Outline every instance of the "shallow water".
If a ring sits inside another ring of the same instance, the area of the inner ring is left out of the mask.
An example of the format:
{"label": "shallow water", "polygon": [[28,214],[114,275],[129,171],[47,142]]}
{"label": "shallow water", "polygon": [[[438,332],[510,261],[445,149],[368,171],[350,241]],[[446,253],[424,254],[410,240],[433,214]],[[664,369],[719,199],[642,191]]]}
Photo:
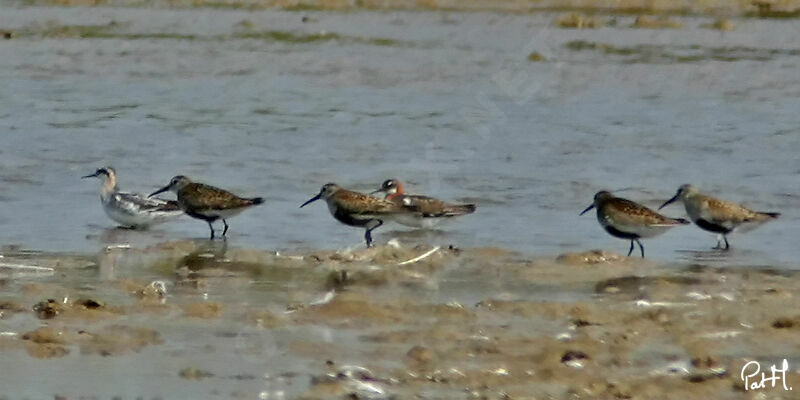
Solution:
{"label": "shallow water", "polygon": [[[321,204],[301,211],[297,207],[328,181],[367,191],[390,176],[410,181],[413,190],[447,199],[477,202],[479,213],[448,226],[443,241],[465,246],[490,245],[548,254],[589,246],[625,250],[627,243],[606,236],[592,217],[577,217],[598,189],[634,188],[621,194],[655,207],[685,182],[759,209],[783,211],[783,219],[752,234],[733,238],[735,257],[788,267],[798,254],[793,242],[798,195],[793,179],[800,170],[797,62],[800,27],[790,21],[737,20],[735,32],[720,32],[700,27],[707,19],[685,18],[686,28],[678,30],[629,29],[632,18],[618,17],[617,27],[597,30],[567,30],[554,27],[550,14],[517,16],[486,13],[318,13],[181,10],[23,8],[2,10],[0,26],[15,30],[18,37],[0,43],[0,76],[8,88],[0,99],[0,126],[6,133],[2,152],[3,208],[1,242],[41,250],[92,251],[117,240],[149,241],[207,235],[203,223],[187,219],[146,234],[107,232],[113,226],[98,205],[99,182],[77,179],[104,164],[117,168],[122,189],[149,192],[179,173],[247,195],[265,195],[267,204],[232,220],[231,238],[236,245],[268,249],[333,248],[359,244],[361,233],[335,223]],[[714,244],[715,237],[688,226],[647,242],[649,257],[671,261]],[[696,62],[672,62],[671,57],[685,53],[699,55]],[[530,52],[542,53],[546,62],[527,61]],[[392,235],[381,229],[377,239],[387,241]],[[681,216],[680,205],[666,211]],[[274,32],[294,33],[290,40]],[[722,53],[733,61],[715,60]]]}
{"label": "shallow water", "polygon": [[[745,235],[730,237],[735,250],[725,253],[710,251],[716,238],[690,225],[644,242],[650,262],[678,270],[689,265],[787,270],[798,269],[797,177],[800,172],[800,78],[800,25],[791,20],[736,19],[734,32],[706,30],[707,18],[680,18],[687,26],[678,30],[630,29],[634,17],[616,17],[616,26],[593,30],[567,30],[554,27],[552,14],[510,15],[487,13],[399,12],[306,13],[270,11],[2,8],[0,28],[14,31],[14,39],[0,41],[0,133],[1,226],[0,243],[9,248],[88,255],[79,267],[44,278],[26,275],[18,279],[65,286],[26,298],[31,304],[62,291],[98,292],[108,303],[130,301],[116,292],[103,293],[102,282],[128,278],[175,280],[172,260],[160,269],[134,257],[110,273],[102,268],[105,246],[124,244],[136,249],[187,238],[204,239],[208,233],[205,223],[187,218],[146,232],[117,230],[100,208],[97,181],[78,179],[104,164],[116,167],[123,189],[150,193],[178,173],[249,196],[264,196],[267,203],[230,220],[229,247],[295,253],[318,249],[361,248],[363,231],[336,224],[322,204],[297,209],[329,181],[367,192],[391,176],[408,181],[413,191],[478,204],[477,212],[425,235],[387,226],[374,232],[380,244],[396,237],[407,246],[425,243],[465,248],[496,247],[519,251],[518,259],[596,248],[624,253],[629,244],[606,235],[593,216],[578,216],[599,189],[621,190],[620,195],[656,207],[685,182],[760,210],[783,212],[781,219]],[[220,386],[252,394],[271,384],[296,394],[308,387],[308,374],[320,374],[321,365],[285,351],[298,335],[314,343],[341,343],[344,349],[359,348],[362,331],[340,331],[329,326],[290,328],[276,333],[230,323],[229,316],[205,322],[163,319],[147,322],[163,335],[165,343],[122,358],[88,358],[76,352],[47,364],[19,352],[13,361],[22,375],[34,368],[46,376],[79,361],[102,383],[106,372],[117,377],[91,394],[133,393],[170,398],[170,388],[185,388],[176,371],[191,365],[237,366],[190,387],[204,397]],[[425,304],[474,303],[499,296],[534,301],[578,302],[594,296],[590,279],[568,282],[461,273],[463,265],[448,264],[431,283],[397,287],[387,298],[412,298]],[[299,290],[302,303],[324,295],[324,272],[316,271],[309,277],[271,270],[175,295],[178,303],[212,298],[230,307],[256,304],[283,311],[289,294]],[[38,389],[10,374],[2,378],[21,384],[10,391],[36,397],[44,393],[88,394],[65,384],[89,379],[79,371]],[[156,392],[133,390],[142,382],[162,378]],[[143,373],[152,359],[173,375]],[[37,320],[16,320],[15,330],[34,329]],[[679,205],[664,211],[675,218],[684,214]],[[528,61],[531,52],[542,54],[544,62]],[[304,378],[275,378],[288,371]],[[124,317],[131,324],[148,320],[142,317]],[[240,378],[256,369],[258,378]],[[347,352],[332,348],[331,358]]]}

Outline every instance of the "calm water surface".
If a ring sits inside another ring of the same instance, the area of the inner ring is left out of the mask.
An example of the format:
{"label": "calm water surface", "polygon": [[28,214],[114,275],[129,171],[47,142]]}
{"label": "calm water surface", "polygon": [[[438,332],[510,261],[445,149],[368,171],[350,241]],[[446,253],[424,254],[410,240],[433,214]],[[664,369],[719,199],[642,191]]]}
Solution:
{"label": "calm water surface", "polygon": [[[452,200],[478,203],[478,211],[431,234],[401,234],[388,226],[375,231],[378,242],[400,235],[402,240],[474,247],[499,246],[531,255],[549,255],[595,248],[624,252],[629,244],[606,235],[592,216],[578,217],[598,190],[607,189],[654,207],[673,195],[679,184],[688,183],[760,210],[783,212],[783,218],[747,235],[731,237],[735,250],[723,256],[708,253],[715,237],[694,227],[681,227],[645,243],[649,258],[661,262],[716,262],[728,265],[798,268],[800,141],[800,25],[794,21],[740,20],[732,33],[702,28],[710,20],[687,17],[681,30],[630,29],[631,17],[617,17],[617,26],[594,30],[565,30],[552,26],[553,14],[509,15],[486,13],[394,12],[318,13],[194,10],[5,8],[0,11],[0,27],[20,32],[15,39],[0,41],[0,183],[0,244],[38,250],[93,254],[108,245],[131,242],[135,247],[182,238],[205,238],[208,233],[205,223],[187,218],[146,232],[119,231],[103,213],[98,199],[99,181],[78,179],[104,165],[115,166],[123,189],[150,193],[178,173],[249,196],[265,196],[266,203],[231,220],[231,246],[292,251],[360,246],[364,232],[335,223],[322,203],[298,210],[327,181],[367,192],[389,177],[407,180],[412,191]],[[158,349],[122,359],[94,358],[101,383],[104,371],[142,368]],[[279,343],[240,331],[243,338],[222,363],[240,363],[248,345],[266,354]],[[117,380],[115,388],[136,387],[144,380],[160,379],[137,371],[128,383]],[[164,324],[165,335],[179,338],[194,327]],[[24,373],[42,362],[21,356],[18,371]],[[481,299],[494,289],[465,282]],[[213,384],[204,381],[191,389],[207,394]],[[69,357],[46,366],[63,372]],[[664,212],[675,217],[685,214],[679,205]],[[544,56],[544,62],[528,61],[532,51]]]}
{"label": "calm water surface", "polygon": [[[112,224],[98,207],[98,182],[77,179],[100,165],[117,167],[122,189],[149,192],[179,173],[247,195],[265,195],[267,204],[233,220],[231,238],[236,245],[268,249],[333,248],[358,244],[361,233],[334,223],[322,205],[300,210],[296,207],[328,181],[367,191],[390,176],[410,181],[412,190],[448,199],[477,202],[479,213],[447,226],[444,241],[466,246],[497,246],[548,254],[592,246],[624,251],[627,244],[607,236],[592,217],[577,217],[598,189],[633,188],[620,194],[653,206],[672,195],[679,184],[690,182],[719,195],[763,209],[784,211],[784,219],[753,234],[733,238],[734,246],[766,263],[789,263],[799,257],[795,243],[800,136],[798,59],[800,27],[790,21],[737,20],[737,31],[723,33],[700,27],[706,20],[689,18],[685,29],[670,31],[630,29],[626,18],[620,18],[616,28],[580,31],[553,28],[551,15],[380,13],[310,14],[311,22],[301,23],[302,13],[93,9],[3,9],[0,25],[29,33],[0,43],[0,75],[6,88],[0,96],[3,141],[0,176],[4,184],[1,243],[43,250],[92,251],[104,245],[105,232]],[[684,228],[648,242],[650,256],[666,261],[681,257],[675,250],[705,250],[715,238],[694,228]],[[187,219],[143,235],[132,233],[126,241],[205,236],[203,223]],[[48,26],[108,25],[109,38],[46,37]],[[268,39],[239,39],[238,32],[288,31],[297,35],[338,35],[337,39],[306,42]],[[526,60],[531,51],[545,56],[544,63]],[[379,241],[392,237],[382,228]],[[679,205],[666,213],[682,215]]]}

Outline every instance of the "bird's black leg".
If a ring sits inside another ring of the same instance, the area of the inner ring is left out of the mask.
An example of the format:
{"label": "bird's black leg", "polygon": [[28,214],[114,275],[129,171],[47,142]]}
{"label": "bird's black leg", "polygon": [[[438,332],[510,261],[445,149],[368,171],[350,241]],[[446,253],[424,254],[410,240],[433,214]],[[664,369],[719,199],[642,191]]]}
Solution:
{"label": "bird's black leg", "polygon": [[632,254],[634,247],[634,241],[632,240],[631,239],[629,251],[627,255],[628,256],[630,256]]}
{"label": "bird's black leg", "polygon": [[365,240],[368,248],[372,246],[372,242],[371,231],[377,228],[383,224],[383,220],[374,220],[378,222],[377,225],[367,229],[365,233]]}
{"label": "bird's black leg", "polygon": [[723,249],[728,250],[729,250],[730,247],[726,235],[723,235],[723,238],[725,242],[725,248]]}
{"label": "bird's black leg", "polygon": [[222,235],[224,238],[228,230],[228,225],[225,219],[221,219],[223,220],[224,228]]}
{"label": "bird's black leg", "polygon": [[215,236],[215,234],[213,226],[211,221],[207,221],[208,224],[211,232],[210,236],[210,240],[213,240]]}
{"label": "bird's black leg", "polygon": [[371,247],[372,245],[371,229],[367,229],[365,232],[365,239],[367,248]]}
{"label": "bird's black leg", "polygon": [[642,243],[637,239],[635,240],[639,247],[640,249],[642,259],[643,258],[645,257],[644,254],[644,249]]}

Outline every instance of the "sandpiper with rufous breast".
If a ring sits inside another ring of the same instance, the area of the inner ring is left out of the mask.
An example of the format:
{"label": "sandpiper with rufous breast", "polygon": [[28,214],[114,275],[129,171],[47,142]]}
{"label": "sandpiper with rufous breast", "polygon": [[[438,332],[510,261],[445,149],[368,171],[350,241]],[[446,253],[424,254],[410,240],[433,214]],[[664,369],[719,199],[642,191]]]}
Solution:
{"label": "sandpiper with rufous breast", "polygon": [[[718,239],[716,249],[730,249],[727,235],[733,232],[746,232],[779,217],[781,213],[771,212],[760,212],[751,210],[741,205],[702,194],[694,185],[684,184],[679,188],[674,196],[661,205],[660,209],[676,201],[681,200],[690,219],[700,228],[718,234]],[[720,245],[723,240],[725,244],[724,248]]]}
{"label": "sandpiper with rufous breast", "polygon": [[264,203],[263,197],[243,198],[222,189],[201,183],[194,182],[181,174],[172,178],[169,184],[149,195],[152,196],[169,190],[176,193],[178,203],[185,213],[192,217],[206,221],[211,231],[210,239],[214,239],[215,233],[212,223],[220,218],[225,226],[221,236],[225,237],[229,227],[226,220],[240,213],[247,208]]}
{"label": "sandpiper with rufous breast", "polygon": [[475,204],[454,204],[442,201],[428,196],[407,194],[404,191],[404,184],[396,179],[388,179],[381,184],[380,188],[370,194],[381,193],[385,193],[384,199],[393,202],[406,208],[409,212],[395,214],[391,220],[406,226],[429,229],[441,222],[459,216],[473,213],[476,209]]}
{"label": "sandpiper with rufous breast", "polygon": [[301,208],[315,201],[322,199],[326,202],[331,215],[337,220],[345,225],[366,228],[364,239],[368,248],[372,246],[371,232],[383,224],[385,219],[392,219],[393,216],[407,211],[400,205],[359,192],[344,189],[334,183],[324,184],[319,193],[301,205]]}
{"label": "sandpiper with rufous breast", "polygon": [[626,199],[617,197],[607,191],[600,191],[594,197],[593,204],[586,208],[580,215],[584,214],[593,208],[597,208],[597,218],[602,227],[611,235],[618,238],[630,240],[630,247],[627,255],[630,256],[634,248],[634,241],[638,244],[643,259],[644,257],[644,248],[639,239],[652,237],[661,234],[675,226],[689,224],[687,220],[679,218],[675,219],[664,216],[642,205]]}

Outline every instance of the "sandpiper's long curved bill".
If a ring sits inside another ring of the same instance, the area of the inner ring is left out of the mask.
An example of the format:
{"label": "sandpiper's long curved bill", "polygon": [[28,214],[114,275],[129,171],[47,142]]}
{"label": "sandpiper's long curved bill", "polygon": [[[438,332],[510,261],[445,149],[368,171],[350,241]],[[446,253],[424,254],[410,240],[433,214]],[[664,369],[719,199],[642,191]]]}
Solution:
{"label": "sandpiper's long curved bill", "polygon": [[676,193],[677,194],[662,204],[658,209],[659,210],[676,201],[678,198],[680,194],[680,192]]}
{"label": "sandpiper's long curved bill", "polygon": [[315,201],[319,200],[322,196],[322,192],[320,192],[320,193],[308,200],[299,207],[302,208],[307,205]]}
{"label": "sandpiper's long curved bill", "polygon": [[170,185],[168,185],[148,195],[148,197],[152,197],[153,196],[164,192],[170,189]]}
{"label": "sandpiper's long curved bill", "polygon": [[591,205],[581,212],[579,215],[583,215],[587,212],[594,208],[595,206],[596,205],[592,204]]}

